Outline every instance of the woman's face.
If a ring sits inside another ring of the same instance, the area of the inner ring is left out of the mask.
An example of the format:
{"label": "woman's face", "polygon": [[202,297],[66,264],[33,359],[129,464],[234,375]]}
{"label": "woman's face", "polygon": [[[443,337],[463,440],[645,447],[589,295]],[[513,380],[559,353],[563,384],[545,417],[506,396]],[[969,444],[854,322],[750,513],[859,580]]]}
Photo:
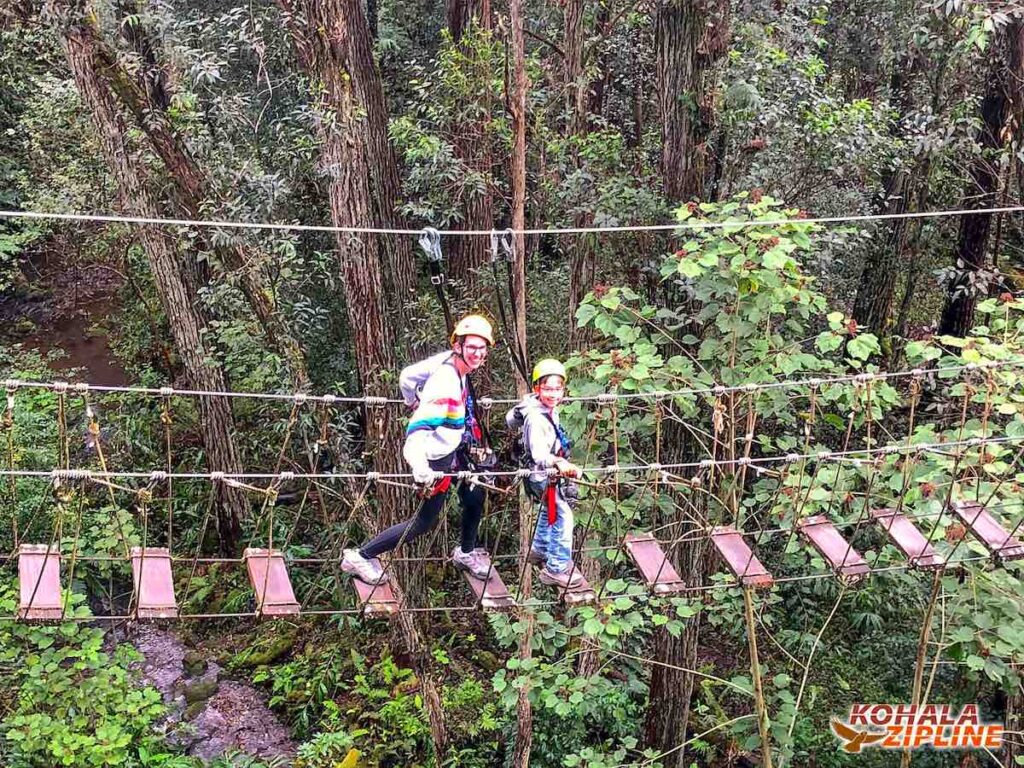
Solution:
{"label": "woman's face", "polygon": [[565,394],[565,386],[562,377],[555,375],[549,375],[543,379],[535,386],[535,390],[542,404],[547,407],[552,409],[557,407],[563,401]]}

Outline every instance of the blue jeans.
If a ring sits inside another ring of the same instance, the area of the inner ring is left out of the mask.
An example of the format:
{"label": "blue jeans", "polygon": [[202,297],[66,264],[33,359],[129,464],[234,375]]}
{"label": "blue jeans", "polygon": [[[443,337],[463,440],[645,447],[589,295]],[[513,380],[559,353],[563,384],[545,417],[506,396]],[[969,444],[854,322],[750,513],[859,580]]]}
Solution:
{"label": "blue jeans", "polygon": [[561,573],[567,571],[571,562],[574,524],[573,512],[559,490],[556,493],[557,518],[553,524],[548,523],[546,500],[542,499],[539,506],[539,518],[531,548],[545,557],[548,570],[554,573]]}

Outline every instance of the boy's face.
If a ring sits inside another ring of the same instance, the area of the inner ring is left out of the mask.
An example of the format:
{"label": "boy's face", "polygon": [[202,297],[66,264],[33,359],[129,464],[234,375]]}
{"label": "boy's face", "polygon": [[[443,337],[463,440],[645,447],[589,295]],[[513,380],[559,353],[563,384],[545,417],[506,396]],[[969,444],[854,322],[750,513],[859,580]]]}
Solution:
{"label": "boy's face", "polygon": [[534,390],[542,404],[547,407],[553,409],[557,407],[562,401],[565,395],[565,386],[562,377],[555,375],[549,375],[539,381]]}
{"label": "boy's face", "polygon": [[489,346],[485,338],[473,335],[470,335],[457,340],[453,347],[454,351],[461,356],[466,366],[470,372],[478,370],[485,364],[489,350]]}

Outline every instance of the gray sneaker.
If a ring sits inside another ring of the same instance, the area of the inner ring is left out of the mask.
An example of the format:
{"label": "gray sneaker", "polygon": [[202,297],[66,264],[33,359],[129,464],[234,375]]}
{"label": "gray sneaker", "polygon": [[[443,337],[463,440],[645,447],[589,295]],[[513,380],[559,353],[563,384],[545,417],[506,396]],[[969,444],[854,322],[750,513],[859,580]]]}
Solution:
{"label": "gray sneaker", "polygon": [[546,566],[540,571],[539,578],[542,583],[563,588],[570,588],[578,586],[584,581],[583,577],[579,570],[571,565],[566,571],[557,573],[552,571]]}
{"label": "gray sneaker", "polygon": [[464,552],[460,547],[455,547],[452,554],[452,559],[455,566],[470,573],[474,577],[482,580],[487,578],[491,570],[491,566],[489,556],[486,550],[482,548],[477,548],[468,553]]}
{"label": "gray sneaker", "polygon": [[355,549],[344,549],[341,567],[343,571],[366,583],[371,585],[384,583],[388,581],[388,575],[383,572],[380,562],[377,558],[368,559],[364,557]]}

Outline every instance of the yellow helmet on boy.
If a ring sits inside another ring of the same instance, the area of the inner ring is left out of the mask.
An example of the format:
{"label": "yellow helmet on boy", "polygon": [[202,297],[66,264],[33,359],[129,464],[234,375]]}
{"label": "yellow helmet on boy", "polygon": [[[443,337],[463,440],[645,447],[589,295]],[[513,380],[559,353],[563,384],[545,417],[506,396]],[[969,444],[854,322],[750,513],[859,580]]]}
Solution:
{"label": "yellow helmet on boy", "polygon": [[540,381],[548,376],[556,375],[562,378],[563,382],[567,380],[567,376],[565,367],[558,359],[548,358],[539,361],[534,367],[532,373],[532,383],[535,385]]}

